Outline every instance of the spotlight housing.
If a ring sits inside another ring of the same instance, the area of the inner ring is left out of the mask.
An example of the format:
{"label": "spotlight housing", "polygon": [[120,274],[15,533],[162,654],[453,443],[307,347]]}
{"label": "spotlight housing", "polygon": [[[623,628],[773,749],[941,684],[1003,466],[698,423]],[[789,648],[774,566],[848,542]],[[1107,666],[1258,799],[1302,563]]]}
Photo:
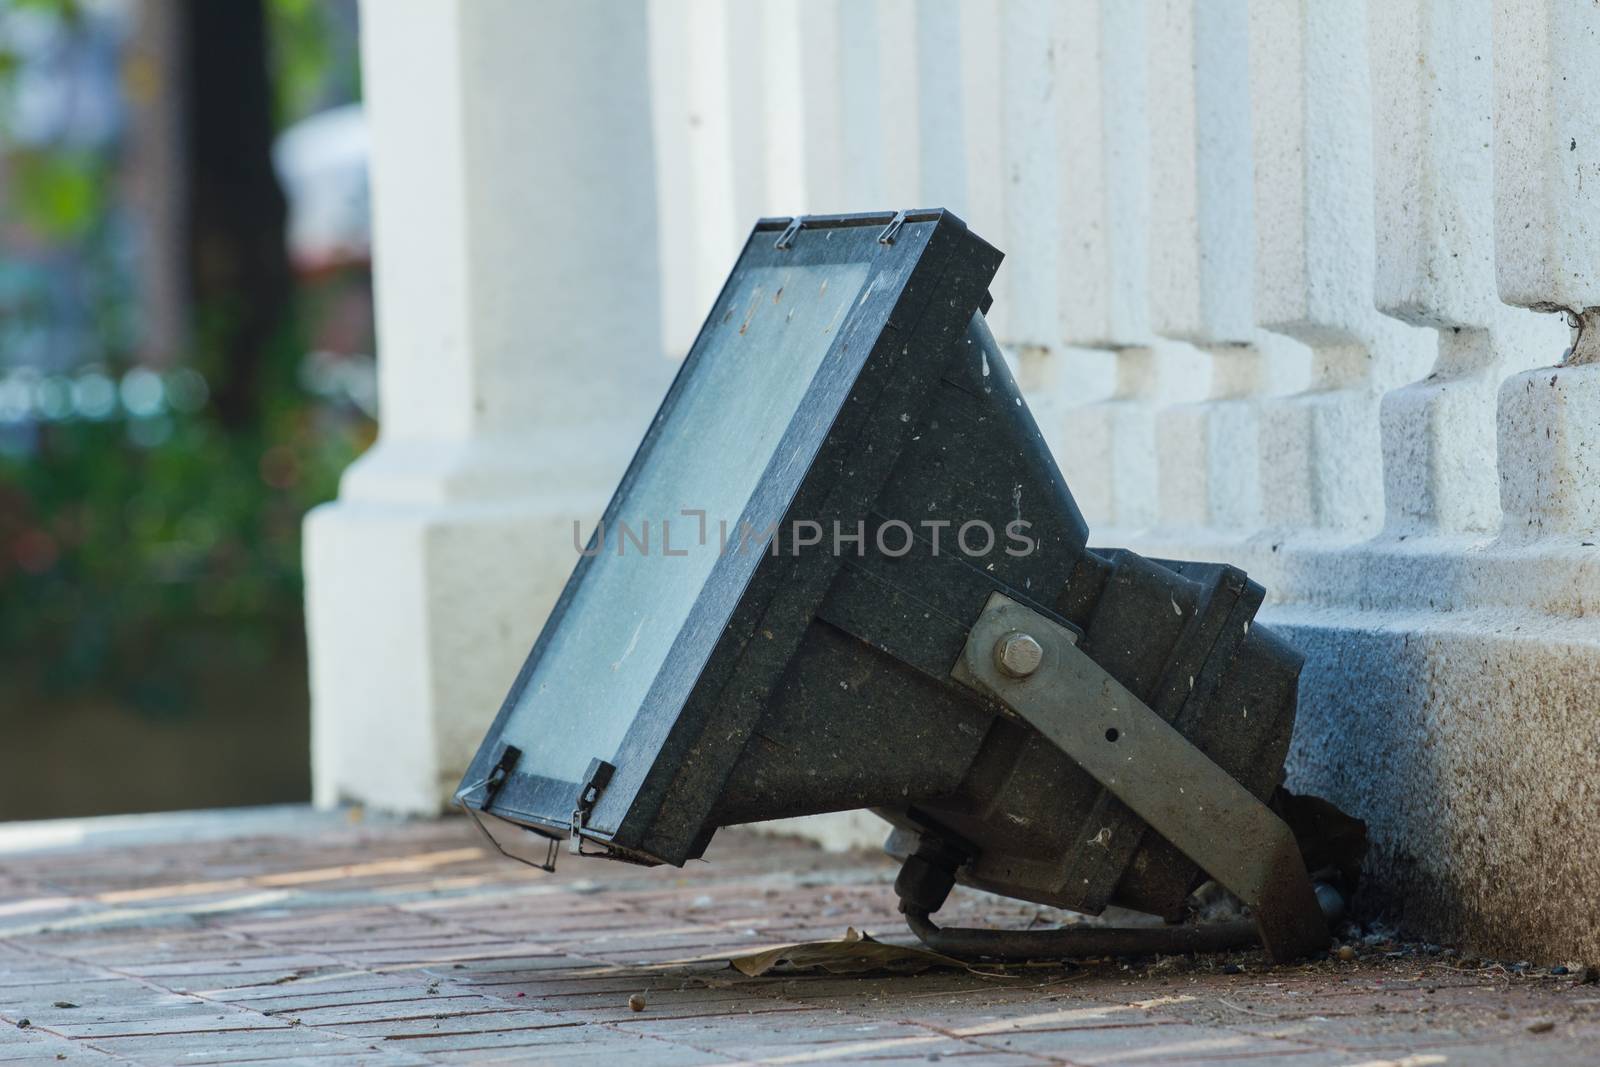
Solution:
{"label": "spotlight housing", "polygon": [[[1087,527],[983,319],[1000,254],[947,211],[762,219],[751,236],[462,783],[458,798],[466,809],[523,826],[549,843],[539,866],[553,866],[557,843],[631,862],[681,864],[702,854],[719,826],[866,807],[894,825],[887,848],[906,862],[896,887],[914,931],[948,951],[993,956],[1202,948],[1257,937],[1277,959],[1324,946],[1334,894],[1319,902],[1295,836],[1277,812],[1302,657],[1254,619],[1264,591],[1233,566],[1147,559],[1127,551],[1087,548]],[[942,930],[931,921],[954,882],[1095,915],[1113,904],[1179,922],[1191,891],[1211,876],[1250,905],[1252,924],[1049,936]]]}

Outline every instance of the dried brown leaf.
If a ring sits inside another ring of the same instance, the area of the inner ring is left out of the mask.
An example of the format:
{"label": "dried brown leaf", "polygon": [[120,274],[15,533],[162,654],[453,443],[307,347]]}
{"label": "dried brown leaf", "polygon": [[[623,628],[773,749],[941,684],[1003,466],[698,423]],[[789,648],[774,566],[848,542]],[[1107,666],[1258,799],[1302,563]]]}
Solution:
{"label": "dried brown leaf", "polygon": [[730,961],[732,966],[746,976],[757,977],[781,968],[795,971],[820,970],[835,974],[861,974],[874,972],[915,973],[937,967],[969,970],[968,965],[961,961],[929,950],[880,942],[850,927],[842,939],[794,944],[735,958]]}

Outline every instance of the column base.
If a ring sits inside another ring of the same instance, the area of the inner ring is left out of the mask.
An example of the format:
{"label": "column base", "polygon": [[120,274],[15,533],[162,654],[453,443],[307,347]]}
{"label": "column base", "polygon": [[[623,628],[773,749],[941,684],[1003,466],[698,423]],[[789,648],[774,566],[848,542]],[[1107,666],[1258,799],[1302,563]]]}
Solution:
{"label": "column base", "polygon": [[[616,473],[583,479],[583,488],[548,488],[548,479],[523,478],[539,492],[463,499],[426,491],[417,477],[405,481],[406,493],[373,494],[403,450],[367,456],[350,474],[341,500],[315,509],[306,519],[304,547],[312,709],[313,802],[321,807],[350,802],[403,814],[435,814],[445,807],[578,558],[573,546],[573,521],[580,520],[585,537],[604,507]],[[516,463],[510,459],[494,469],[497,480]]]}
{"label": "column base", "polygon": [[1476,954],[1551,963],[1593,959],[1600,954],[1600,928],[1594,920],[1593,873],[1600,860],[1600,833],[1589,816],[1600,769],[1591,696],[1600,685],[1600,627],[1590,620],[1488,611],[1442,615],[1282,607],[1262,616],[1307,654],[1289,773],[1289,787],[1325,797],[1368,822],[1371,848],[1359,911],[1395,916],[1409,936],[1462,945]]}

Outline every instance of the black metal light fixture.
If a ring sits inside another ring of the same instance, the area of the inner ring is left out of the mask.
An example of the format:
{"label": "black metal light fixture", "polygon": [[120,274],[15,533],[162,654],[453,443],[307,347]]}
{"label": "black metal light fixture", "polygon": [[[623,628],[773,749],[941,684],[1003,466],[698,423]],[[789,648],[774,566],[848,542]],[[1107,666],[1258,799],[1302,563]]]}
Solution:
{"label": "black metal light fixture", "polygon": [[[1336,894],[1316,892],[1294,833],[1273,808],[1294,718],[1300,655],[1253,619],[1264,592],[1231,566],[1160,561],[1087,547],[1087,528],[986,326],[987,288],[1002,256],[946,211],[771,219],[758,223],[461,786],[463,807],[526,827],[549,842],[539,866],[553,866],[557,844],[639,863],[680,865],[702,854],[719,826],[868,807],[895,826],[887,848],[905,861],[897,886],[910,926],[928,943],[955,953],[1000,956],[1213,948],[1258,937],[1274,958],[1291,958],[1325,946]],[[1096,915],[1112,903],[1179,922],[1190,893],[1209,875],[1249,905],[1254,923],[1022,933],[939,929],[931,919],[955,882]]]}

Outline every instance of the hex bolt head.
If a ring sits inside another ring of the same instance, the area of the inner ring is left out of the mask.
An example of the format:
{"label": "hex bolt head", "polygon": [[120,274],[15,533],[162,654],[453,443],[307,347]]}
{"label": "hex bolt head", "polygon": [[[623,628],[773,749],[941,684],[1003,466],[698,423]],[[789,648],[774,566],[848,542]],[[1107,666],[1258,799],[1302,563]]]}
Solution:
{"label": "hex bolt head", "polygon": [[1013,678],[1024,678],[1035,672],[1042,662],[1043,650],[1039,642],[1030,634],[1018,632],[1005,635],[998,640],[994,649],[994,657],[997,668],[1004,674]]}

